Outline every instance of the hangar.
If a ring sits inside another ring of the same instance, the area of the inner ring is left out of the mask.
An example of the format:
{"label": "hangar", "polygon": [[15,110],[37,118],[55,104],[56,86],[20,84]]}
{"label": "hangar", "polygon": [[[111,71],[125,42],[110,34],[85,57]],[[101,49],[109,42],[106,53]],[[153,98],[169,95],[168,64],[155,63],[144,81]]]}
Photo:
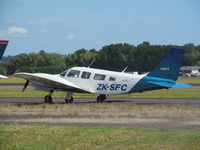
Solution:
{"label": "hangar", "polygon": [[200,76],[200,67],[198,66],[182,66],[180,70],[182,76],[190,77],[191,76]]}

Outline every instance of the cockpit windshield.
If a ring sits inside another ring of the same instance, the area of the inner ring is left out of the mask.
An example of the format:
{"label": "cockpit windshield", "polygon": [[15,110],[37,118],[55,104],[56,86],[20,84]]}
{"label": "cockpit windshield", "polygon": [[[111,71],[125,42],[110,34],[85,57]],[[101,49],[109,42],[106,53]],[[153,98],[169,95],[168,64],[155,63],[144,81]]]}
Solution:
{"label": "cockpit windshield", "polygon": [[71,77],[78,78],[79,77],[80,71],[78,70],[70,70],[70,71],[67,75],[67,77]]}
{"label": "cockpit windshield", "polygon": [[67,73],[69,70],[66,70],[62,72],[61,71],[60,76],[63,76],[64,77]]}

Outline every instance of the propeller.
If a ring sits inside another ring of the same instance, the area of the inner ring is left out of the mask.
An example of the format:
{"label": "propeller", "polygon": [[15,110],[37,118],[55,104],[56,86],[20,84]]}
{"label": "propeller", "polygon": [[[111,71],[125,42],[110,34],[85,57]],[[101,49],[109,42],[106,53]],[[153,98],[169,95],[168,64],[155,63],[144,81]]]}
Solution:
{"label": "propeller", "polygon": [[27,87],[29,83],[29,80],[27,80],[24,85],[23,89],[22,90],[23,93]]}

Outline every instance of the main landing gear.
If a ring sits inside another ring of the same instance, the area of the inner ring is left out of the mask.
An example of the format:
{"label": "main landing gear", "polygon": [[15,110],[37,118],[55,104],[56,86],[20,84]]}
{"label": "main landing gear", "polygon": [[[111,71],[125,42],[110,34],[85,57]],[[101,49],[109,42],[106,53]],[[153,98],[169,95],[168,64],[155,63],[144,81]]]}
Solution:
{"label": "main landing gear", "polygon": [[[53,103],[52,99],[52,95],[54,91],[55,90],[51,90],[49,94],[44,97],[44,103]],[[74,93],[70,92],[67,92],[65,100],[66,103],[73,103],[73,98],[72,94]],[[102,103],[105,102],[106,97],[107,96],[102,94],[97,97],[97,101],[98,103]]]}
{"label": "main landing gear", "polygon": [[100,103],[101,103],[105,102],[106,96],[107,95],[99,95],[97,98],[97,102]]}
{"label": "main landing gear", "polygon": [[[49,94],[44,97],[44,103],[49,103],[49,104],[53,103],[52,99],[52,95],[54,91],[55,90],[51,90]],[[74,93],[70,92],[67,92],[67,94],[65,100],[66,103],[73,103],[73,99],[72,94]]]}
{"label": "main landing gear", "polygon": [[44,103],[53,103],[52,99],[52,95],[54,91],[55,90],[51,90],[49,94],[44,97]]}

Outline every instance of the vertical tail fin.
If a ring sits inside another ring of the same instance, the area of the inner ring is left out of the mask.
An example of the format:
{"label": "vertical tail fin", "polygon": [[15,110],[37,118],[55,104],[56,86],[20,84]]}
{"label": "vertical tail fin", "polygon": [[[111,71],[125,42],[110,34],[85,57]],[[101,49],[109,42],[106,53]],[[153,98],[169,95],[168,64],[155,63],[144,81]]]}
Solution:
{"label": "vertical tail fin", "polygon": [[9,41],[7,40],[0,40],[0,61],[4,53],[6,48]]}
{"label": "vertical tail fin", "polygon": [[182,65],[185,49],[181,48],[171,48],[169,52],[159,64],[146,76],[149,76],[163,78],[170,79],[176,81],[178,77],[181,65]]}

